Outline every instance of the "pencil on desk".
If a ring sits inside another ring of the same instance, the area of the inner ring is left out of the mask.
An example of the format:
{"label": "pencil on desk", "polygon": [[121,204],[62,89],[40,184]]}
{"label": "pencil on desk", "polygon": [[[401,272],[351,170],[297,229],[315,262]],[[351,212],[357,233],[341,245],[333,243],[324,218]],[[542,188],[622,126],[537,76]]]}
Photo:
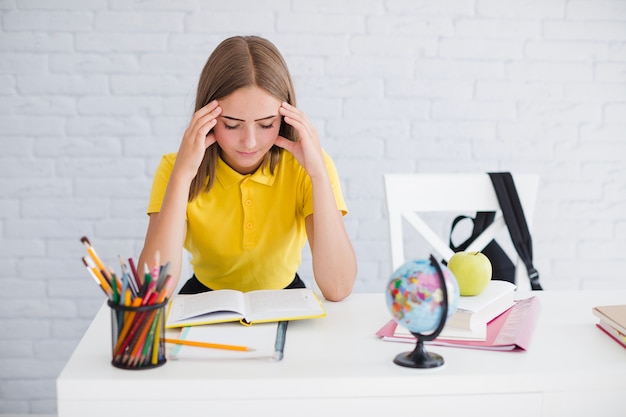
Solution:
{"label": "pencil on desk", "polygon": [[222,344],[203,342],[180,339],[164,338],[165,343],[176,344],[198,347],[217,349],[229,350],[242,351],[252,351],[254,350],[245,346],[233,345]]}
{"label": "pencil on desk", "polygon": [[275,344],[275,351],[273,357],[274,361],[280,361],[283,359],[284,349],[285,344],[288,321],[279,321],[277,328],[277,332]]}

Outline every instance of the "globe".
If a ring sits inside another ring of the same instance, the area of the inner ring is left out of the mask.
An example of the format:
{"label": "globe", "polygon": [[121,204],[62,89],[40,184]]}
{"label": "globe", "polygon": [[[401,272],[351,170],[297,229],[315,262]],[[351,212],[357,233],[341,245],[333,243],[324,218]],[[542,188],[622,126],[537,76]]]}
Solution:
{"label": "globe", "polygon": [[[430,355],[423,349],[423,341],[432,340],[438,335],[445,324],[445,320],[456,312],[459,296],[459,288],[454,276],[447,267],[440,263],[431,255],[430,260],[420,259],[406,262],[394,271],[386,287],[386,300],[388,308],[394,321],[411,332],[417,339],[418,345],[412,355],[399,355],[394,362],[400,365],[415,367],[433,367],[443,365],[443,359],[437,355],[441,359],[431,363]],[[427,361],[419,365],[416,362]],[[447,297],[444,301],[444,290]]]}
{"label": "globe", "polygon": [[[440,321],[443,313],[442,303],[443,295],[437,271],[429,260],[412,260],[401,265],[392,275],[387,286],[386,296],[387,304],[393,318],[397,323],[411,332],[419,333],[435,331]],[[457,307],[459,296],[459,287],[453,275],[442,263],[440,266],[444,275],[448,294],[448,306],[447,317],[453,315]]]}

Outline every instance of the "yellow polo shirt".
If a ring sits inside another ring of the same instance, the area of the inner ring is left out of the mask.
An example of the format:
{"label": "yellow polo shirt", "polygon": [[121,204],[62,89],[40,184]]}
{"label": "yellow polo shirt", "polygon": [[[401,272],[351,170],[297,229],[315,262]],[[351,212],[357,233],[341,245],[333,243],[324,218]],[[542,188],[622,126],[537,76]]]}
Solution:
{"label": "yellow polo shirt", "polygon": [[[191,253],[193,270],[199,281],[213,289],[236,289],[244,292],[259,289],[281,289],[291,283],[301,262],[301,252],[306,240],[305,218],[313,213],[312,184],[309,176],[292,154],[284,150],[272,176],[268,170],[258,170],[254,174],[240,175],[219,158],[216,168],[216,180],[211,190],[200,194],[191,202],[187,204],[187,231],[184,247]],[[176,157],[175,153],[163,155],[155,174],[148,209],[148,214],[159,212]],[[330,157],[324,152],[325,161],[338,209],[345,215],[347,211],[335,165]]]}

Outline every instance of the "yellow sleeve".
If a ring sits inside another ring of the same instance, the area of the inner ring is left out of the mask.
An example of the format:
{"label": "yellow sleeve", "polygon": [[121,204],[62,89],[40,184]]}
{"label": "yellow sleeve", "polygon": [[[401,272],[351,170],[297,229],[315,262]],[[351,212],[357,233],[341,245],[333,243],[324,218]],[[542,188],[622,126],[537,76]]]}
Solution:
{"label": "yellow sleeve", "polygon": [[[340,210],[344,216],[349,212],[343,196],[339,176],[333,160],[324,150],[323,154],[326,167],[331,185],[332,190],[334,194],[338,210]],[[307,174],[306,187],[306,198],[303,213],[305,218],[313,213],[312,186],[310,178]]]}
{"label": "yellow sleeve", "polygon": [[175,152],[170,154],[167,154],[162,157],[154,175],[147,211],[148,214],[160,212],[162,203],[173,168],[176,157]]}

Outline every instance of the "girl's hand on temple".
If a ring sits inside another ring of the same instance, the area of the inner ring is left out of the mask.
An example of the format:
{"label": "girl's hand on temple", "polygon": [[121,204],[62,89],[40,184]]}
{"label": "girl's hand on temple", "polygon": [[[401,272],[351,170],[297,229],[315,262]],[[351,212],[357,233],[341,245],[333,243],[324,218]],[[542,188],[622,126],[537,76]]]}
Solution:
{"label": "girl's hand on temple", "polygon": [[305,218],[307,238],[311,249],[313,272],[317,284],[325,298],[332,301],[338,301],[346,297],[352,290],[356,274],[356,258],[345,228],[341,211],[338,209],[324,161],[324,157],[317,133],[303,113],[294,107],[286,103],[282,103],[279,112],[284,117],[284,121],[295,128],[299,134],[299,140],[295,142],[279,136],[274,144],[285,149],[292,154],[304,168],[311,178],[313,185],[313,214]]}
{"label": "girl's hand on temple", "polygon": [[299,132],[299,140],[294,142],[278,135],[275,145],[285,149],[292,154],[304,168],[312,178],[318,173],[326,173],[325,168],[321,145],[316,131],[302,111],[284,101],[279,109],[280,114],[284,117],[284,122],[294,127]]}
{"label": "girl's hand on temple", "polygon": [[190,123],[185,132],[179,148],[175,166],[179,171],[184,170],[185,174],[190,180],[194,178],[201,163],[206,149],[216,141],[212,130],[217,122],[217,118],[222,111],[217,100],[213,100],[208,104],[195,112]]}

